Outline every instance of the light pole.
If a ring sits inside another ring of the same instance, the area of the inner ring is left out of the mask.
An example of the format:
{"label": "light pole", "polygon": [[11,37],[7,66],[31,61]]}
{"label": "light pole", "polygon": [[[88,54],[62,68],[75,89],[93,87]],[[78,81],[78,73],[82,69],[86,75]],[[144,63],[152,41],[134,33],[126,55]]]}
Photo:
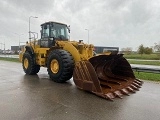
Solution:
{"label": "light pole", "polygon": [[1,51],[2,49],[2,43],[0,43],[1,45]]}
{"label": "light pole", "polygon": [[[1,51],[2,49],[2,45],[6,46],[5,45],[5,43],[0,43],[1,45]],[[5,50],[5,47],[4,48]]]}
{"label": "light pole", "polygon": [[88,45],[89,43],[89,29],[84,29],[88,31]]}
{"label": "light pole", "polygon": [[[4,43],[0,43],[1,44],[1,48],[2,50],[2,45],[4,45],[4,52],[5,50],[5,40],[4,38]],[[2,38],[3,38],[3,37],[2,36]]]}
{"label": "light pole", "polygon": [[1,51],[2,49],[2,45],[4,45],[4,55],[5,53],[5,41],[4,43],[0,43],[1,45]]}
{"label": "light pole", "polygon": [[20,36],[25,34],[22,34],[14,33],[19,36],[19,49],[20,47]]}
{"label": "light pole", "polygon": [[31,42],[31,35],[30,32],[31,34],[30,27],[30,19],[33,18],[39,18],[35,16],[30,16],[29,19],[29,39]]}

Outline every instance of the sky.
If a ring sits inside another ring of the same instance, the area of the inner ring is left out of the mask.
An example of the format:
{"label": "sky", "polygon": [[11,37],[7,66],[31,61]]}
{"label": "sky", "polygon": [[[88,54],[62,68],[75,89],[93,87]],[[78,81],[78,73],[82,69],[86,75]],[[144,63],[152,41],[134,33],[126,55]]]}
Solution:
{"label": "sky", "polygon": [[[147,47],[154,46],[155,43],[160,43],[160,0],[0,0],[0,43],[6,43],[5,44],[5,49],[10,49],[10,45],[16,45],[22,44],[28,40],[29,36],[28,32],[29,30],[29,16],[36,16],[39,18],[30,18],[30,24],[32,32],[37,32],[40,39],[40,25],[45,22],[51,21],[55,21],[59,22],[64,23],[71,26],[70,29],[71,29],[70,38],[72,40],[83,40],[86,44],[88,41],[88,33],[87,28],[89,31],[89,43],[98,46],[115,47],[119,47],[120,49],[130,47],[134,50],[138,50],[138,46],[142,44]],[[2,44],[0,44],[0,49],[4,47]]]}

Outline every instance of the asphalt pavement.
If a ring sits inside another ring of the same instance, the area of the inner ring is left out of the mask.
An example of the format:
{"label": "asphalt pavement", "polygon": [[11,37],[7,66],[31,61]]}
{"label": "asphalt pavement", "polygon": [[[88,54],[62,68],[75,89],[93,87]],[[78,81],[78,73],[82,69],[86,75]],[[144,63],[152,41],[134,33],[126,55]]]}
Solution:
{"label": "asphalt pavement", "polygon": [[113,102],[104,99],[96,96],[96,95],[77,89],[72,80],[71,80],[66,83],[62,84],[56,83],[50,80],[47,72],[46,68],[41,68],[40,72],[36,75],[30,76],[24,74],[21,63],[2,61],[0,61],[0,120],[160,120],[160,84],[158,83],[145,81],[141,89],[136,94],[132,94],[129,96],[124,96],[123,99],[116,98]]}

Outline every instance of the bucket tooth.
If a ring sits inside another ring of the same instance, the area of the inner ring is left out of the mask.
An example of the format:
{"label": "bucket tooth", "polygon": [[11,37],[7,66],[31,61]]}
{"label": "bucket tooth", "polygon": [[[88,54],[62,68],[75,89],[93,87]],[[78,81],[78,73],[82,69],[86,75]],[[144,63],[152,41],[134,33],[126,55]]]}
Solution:
{"label": "bucket tooth", "polygon": [[138,79],[135,79],[141,83],[142,83],[144,82]]}
{"label": "bucket tooth", "polygon": [[143,84],[143,81],[141,81],[137,79],[135,80],[136,82],[137,83],[141,85]]}
{"label": "bucket tooth", "polygon": [[132,83],[132,84],[137,87],[140,88],[141,88],[141,86],[135,82]]}
{"label": "bucket tooth", "polygon": [[134,83],[138,84],[139,86],[143,84],[141,83],[140,82],[135,80]]}
{"label": "bucket tooth", "polygon": [[134,91],[130,86],[126,88],[130,91],[130,92],[135,93],[135,89]]}
{"label": "bucket tooth", "polygon": [[124,94],[129,96],[129,93],[127,89],[123,88],[122,90],[121,88],[121,92]]}
{"label": "bucket tooth", "polygon": [[115,97],[113,93],[109,93],[105,94],[106,98],[112,101],[113,101],[113,100]]}
{"label": "bucket tooth", "polygon": [[131,88],[138,91],[140,90],[135,86],[132,84],[131,83]]}
{"label": "bucket tooth", "polygon": [[116,91],[114,92],[115,96],[116,96],[122,99],[122,95],[123,95],[120,91]]}
{"label": "bucket tooth", "polygon": [[89,60],[76,62],[73,74],[73,78],[75,85],[79,88],[84,90],[89,91],[99,96],[112,101],[115,97],[122,98],[124,94],[129,96],[130,93],[134,93],[139,90],[143,82],[135,78],[134,74],[130,65],[126,59],[121,55],[101,55],[90,58]]}

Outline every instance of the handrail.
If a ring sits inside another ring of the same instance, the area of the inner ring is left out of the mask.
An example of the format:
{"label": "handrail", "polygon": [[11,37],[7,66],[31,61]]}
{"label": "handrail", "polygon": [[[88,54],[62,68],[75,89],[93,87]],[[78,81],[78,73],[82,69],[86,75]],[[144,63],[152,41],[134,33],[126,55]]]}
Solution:
{"label": "handrail", "polygon": [[152,68],[138,67],[133,67],[132,65],[132,70],[135,71],[140,72],[144,72],[155,73],[159,74],[160,72],[160,68]]}

